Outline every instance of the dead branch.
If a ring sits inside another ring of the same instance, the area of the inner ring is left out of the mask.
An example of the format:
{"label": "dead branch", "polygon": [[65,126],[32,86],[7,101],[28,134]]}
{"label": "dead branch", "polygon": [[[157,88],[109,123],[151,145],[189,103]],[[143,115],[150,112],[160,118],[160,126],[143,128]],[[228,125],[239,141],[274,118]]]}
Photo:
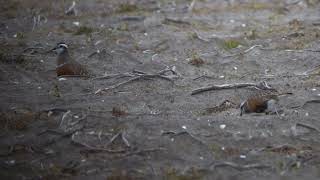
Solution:
{"label": "dead branch", "polygon": [[233,162],[223,161],[224,162],[220,162],[216,163],[216,162],[210,164],[210,168],[212,165],[214,169],[218,167],[230,167],[235,169],[239,171],[241,171],[253,169],[267,169],[272,167],[270,165],[258,164],[253,164],[241,165]]}
{"label": "dead branch", "polygon": [[298,126],[312,130],[317,132],[320,133],[320,130],[315,127],[314,126],[302,123],[296,123],[296,125],[294,126],[298,127]]}
{"label": "dead branch", "polygon": [[[95,94],[99,94],[103,92],[105,92],[109,90],[115,89],[126,84],[142,79],[159,78],[172,82],[174,81],[173,79],[177,77],[178,77],[178,73],[175,71],[175,67],[174,66],[170,68],[168,66],[166,69],[162,70],[155,74],[149,74],[145,72],[135,70],[131,73],[125,73],[121,75],[126,75],[133,78],[130,78],[130,79],[119,83],[102,89],[97,89],[99,90],[95,91]],[[167,72],[170,72],[174,75],[166,75]],[[100,78],[102,78],[101,76]]]}
{"label": "dead branch", "polygon": [[231,89],[241,88],[250,87],[254,87],[259,89],[270,88],[269,86],[263,85],[267,83],[265,82],[261,82],[263,83],[257,83],[259,84],[253,83],[239,83],[231,84],[213,85],[199,88],[192,91],[191,95],[193,95],[208,91],[214,90]]}

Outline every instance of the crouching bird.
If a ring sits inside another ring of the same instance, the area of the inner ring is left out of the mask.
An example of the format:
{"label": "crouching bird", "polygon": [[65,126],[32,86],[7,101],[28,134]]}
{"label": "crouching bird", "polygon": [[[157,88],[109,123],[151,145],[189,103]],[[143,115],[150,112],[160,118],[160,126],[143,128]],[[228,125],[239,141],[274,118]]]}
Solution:
{"label": "crouching bird", "polygon": [[278,105],[279,97],[285,95],[291,95],[293,94],[289,92],[281,93],[274,89],[270,89],[266,90],[262,90],[259,92],[249,97],[244,101],[240,104],[240,116],[241,116],[245,113],[264,113],[262,112],[269,113],[274,113],[278,114]]}
{"label": "crouching bird", "polygon": [[56,73],[58,77],[61,76],[89,76],[89,74],[85,66],[82,65],[73,59],[70,55],[68,51],[68,45],[62,42],[60,42],[51,50],[54,51],[58,54],[57,61]]}

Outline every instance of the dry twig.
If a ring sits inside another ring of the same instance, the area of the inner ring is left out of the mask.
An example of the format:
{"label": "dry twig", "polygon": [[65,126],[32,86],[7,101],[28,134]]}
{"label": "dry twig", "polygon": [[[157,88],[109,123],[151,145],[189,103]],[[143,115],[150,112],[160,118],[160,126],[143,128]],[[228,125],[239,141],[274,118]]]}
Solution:
{"label": "dry twig", "polygon": [[320,133],[320,130],[317,128],[311,125],[306,124],[302,123],[296,123],[296,127],[298,127],[298,126],[306,128],[317,132]]}
{"label": "dry twig", "polygon": [[269,86],[268,86],[266,82],[261,82],[263,83],[257,83],[259,84],[253,83],[239,83],[231,84],[213,85],[199,88],[192,91],[191,95],[193,95],[208,91],[215,90],[230,89],[241,88],[250,87],[254,87],[258,89],[265,89],[265,88],[269,89],[271,87]]}
{"label": "dry twig", "polygon": [[99,80],[104,79],[119,78],[127,77],[131,77],[135,76],[131,73],[121,73],[117,74],[105,74],[105,75],[93,78],[92,80]]}
{"label": "dry twig", "polygon": [[59,128],[60,127],[61,127],[64,122],[65,118],[68,116],[70,116],[68,115],[72,112],[69,110],[68,111],[64,113],[60,122]]}
{"label": "dry twig", "polygon": [[[119,83],[102,89],[97,89],[99,90],[95,91],[95,94],[99,94],[103,92],[105,92],[109,90],[115,89],[126,84],[142,79],[155,78],[159,78],[173,82],[173,79],[177,77],[178,77],[178,73],[176,72],[174,67],[169,68],[168,66],[166,69],[162,70],[155,74],[149,74],[145,72],[139,71],[136,70],[131,73],[126,73],[122,74],[122,76],[126,75],[133,78],[130,78],[130,79]],[[168,72],[170,72],[174,75],[164,75]],[[101,76],[100,78],[102,78]]]}
{"label": "dry twig", "polygon": [[108,146],[112,143],[113,143],[120,135],[121,139],[127,147],[130,147],[130,143],[129,142],[124,135],[124,133],[122,132],[120,132],[118,133],[110,139],[110,140],[106,146]]}
{"label": "dry twig", "polygon": [[286,49],[270,48],[260,48],[261,50],[270,51],[277,51],[292,52],[297,53],[312,52],[320,52],[320,50],[306,49],[297,50],[293,49]]}
{"label": "dry twig", "polygon": [[213,166],[213,168],[222,167],[231,167],[239,171],[241,171],[253,169],[266,169],[271,168],[271,166],[262,164],[252,164],[242,165],[232,162],[225,161],[223,162],[217,162],[219,163],[214,162],[210,164],[210,167]]}

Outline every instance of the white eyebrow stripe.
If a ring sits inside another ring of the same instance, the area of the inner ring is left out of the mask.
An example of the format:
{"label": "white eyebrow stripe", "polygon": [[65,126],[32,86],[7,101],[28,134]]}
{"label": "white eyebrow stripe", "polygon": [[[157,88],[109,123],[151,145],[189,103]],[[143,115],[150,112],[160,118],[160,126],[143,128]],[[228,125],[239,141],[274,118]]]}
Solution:
{"label": "white eyebrow stripe", "polygon": [[65,44],[59,44],[59,46],[63,46],[63,47],[67,48],[69,47]]}

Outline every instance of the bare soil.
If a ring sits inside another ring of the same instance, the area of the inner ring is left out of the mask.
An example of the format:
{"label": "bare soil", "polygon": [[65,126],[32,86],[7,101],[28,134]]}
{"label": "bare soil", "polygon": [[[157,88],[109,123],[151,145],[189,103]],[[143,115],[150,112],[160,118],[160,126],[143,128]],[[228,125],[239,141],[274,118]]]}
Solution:
{"label": "bare soil", "polygon": [[[220,179],[320,179],[320,172],[320,65],[319,61],[320,45],[320,5],[318,0],[258,0],[225,1],[199,0],[193,4],[190,0],[130,0],[76,0],[76,14],[64,14],[73,1],[0,0],[0,129],[0,179],[167,179],[171,180]],[[281,92],[292,92],[290,96],[281,96],[279,102],[279,114],[252,113],[240,116],[239,104],[256,90],[245,88],[214,90],[191,95],[192,90],[205,86],[238,83],[259,83],[264,81]],[[59,42],[66,42],[74,59],[87,66],[92,75],[88,78],[74,77],[57,78],[55,73],[56,55],[48,51]],[[120,84],[138,76],[136,80]],[[171,71],[160,74],[165,68]],[[226,99],[231,103],[226,105]]]}

